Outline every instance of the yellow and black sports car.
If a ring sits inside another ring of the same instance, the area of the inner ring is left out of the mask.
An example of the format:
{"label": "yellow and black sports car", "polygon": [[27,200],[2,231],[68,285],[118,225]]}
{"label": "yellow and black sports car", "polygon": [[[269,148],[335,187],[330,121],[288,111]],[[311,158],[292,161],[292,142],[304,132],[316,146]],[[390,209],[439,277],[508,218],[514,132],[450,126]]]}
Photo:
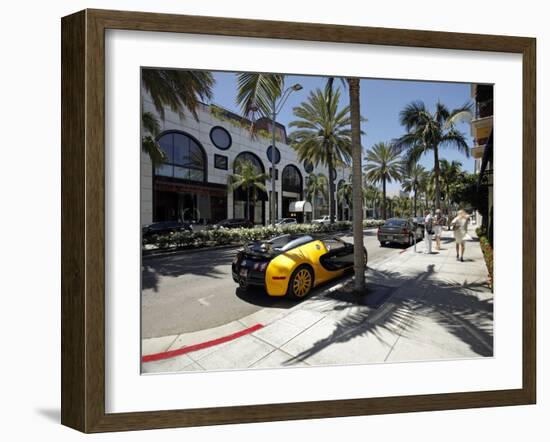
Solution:
{"label": "yellow and black sports car", "polygon": [[[267,241],[256,241],[247,245],[237,253],[232,265],[232,277],[244,289],[251,287],[262,287],[271,296],[289,296],[295,298],[304,298],[313,287],[342,275],[348,270],[353,269],[353,244],[348,243],[335,236],[325,237],[321,239],[316,239],[308,235],[283,235]],[[368,252],[364,249],[365,258]]]}

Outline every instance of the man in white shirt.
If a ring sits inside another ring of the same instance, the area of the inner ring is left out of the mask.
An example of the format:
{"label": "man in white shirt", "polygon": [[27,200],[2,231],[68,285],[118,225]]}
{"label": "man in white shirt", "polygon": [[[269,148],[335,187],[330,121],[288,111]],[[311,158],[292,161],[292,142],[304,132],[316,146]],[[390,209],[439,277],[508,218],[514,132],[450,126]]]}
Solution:
{"label": "man in white shirt", "polygon": [[424,253],[428,254],[432,254],[432,243],[433,225],[433,221],[432,216],[430,210],[425,210],[424,226],[425,228],[424,237],[425,245],[425,249]]}

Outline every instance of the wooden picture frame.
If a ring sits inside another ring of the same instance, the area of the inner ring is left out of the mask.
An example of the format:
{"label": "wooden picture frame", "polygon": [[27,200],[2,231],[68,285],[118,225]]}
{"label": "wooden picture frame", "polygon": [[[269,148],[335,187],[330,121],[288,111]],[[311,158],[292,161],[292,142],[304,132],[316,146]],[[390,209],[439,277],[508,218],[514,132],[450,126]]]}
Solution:
{"label": "wooden picture frame", "polygon": [[[533,38],[315,24],[99,10],[86,10],[62,18],[62,342],[62,424],[86,432],[97,432],[333,417],[528,404],[535,404],[536,396],[536,89],[536,42]],[[499,52],[522,54],[523,68],[523,288],[522,387],[517,389],[292,403],[110,414],[105,412],[105,103],[105,33],[107,29],[150,31],[297,40]]]}

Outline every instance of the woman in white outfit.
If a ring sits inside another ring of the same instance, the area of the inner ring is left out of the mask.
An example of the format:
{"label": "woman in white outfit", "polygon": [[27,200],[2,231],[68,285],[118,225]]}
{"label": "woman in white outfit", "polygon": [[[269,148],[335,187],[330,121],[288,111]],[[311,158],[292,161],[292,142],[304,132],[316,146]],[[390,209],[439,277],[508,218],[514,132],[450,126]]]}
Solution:
{"label": "woman in white outfit", "polygon": [[453,231],[456,244],[456,258],[462,262],[465,249],[465,242],[467,234],[468,226],[468,221],[469,219],[467,213],[463,210],[459,210],[458,214],[453,220],[451,224]]}

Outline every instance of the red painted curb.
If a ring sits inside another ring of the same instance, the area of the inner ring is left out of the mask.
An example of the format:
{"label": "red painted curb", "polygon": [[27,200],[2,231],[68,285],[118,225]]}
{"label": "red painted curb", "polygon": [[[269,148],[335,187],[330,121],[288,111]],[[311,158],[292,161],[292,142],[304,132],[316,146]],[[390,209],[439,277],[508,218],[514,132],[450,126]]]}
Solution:
{"label": "red painted curb", "polygon": [[195,351],[210,347],[236,339],[240,337],[254,332],[264,327],[261,323],[240,331],[213,340],[207,341],[178,349],[160,353],[148,355],[142,357],[142,362],[150,362],[167,359],[178,356]]}

